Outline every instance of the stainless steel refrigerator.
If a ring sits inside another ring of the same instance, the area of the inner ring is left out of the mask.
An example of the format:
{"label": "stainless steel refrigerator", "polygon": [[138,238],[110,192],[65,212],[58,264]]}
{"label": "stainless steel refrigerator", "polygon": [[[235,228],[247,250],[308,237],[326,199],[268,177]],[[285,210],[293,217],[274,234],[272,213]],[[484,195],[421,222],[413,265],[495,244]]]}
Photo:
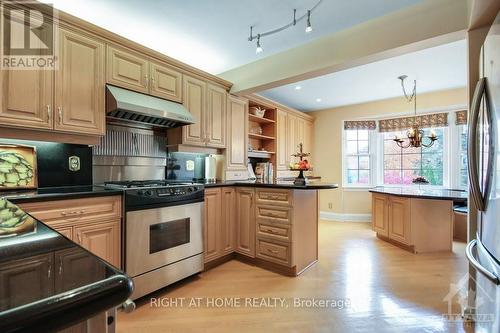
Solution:
{"label": "stainless steel refrigerator", "polygon": [[478,229],[476,238],[469,243],[466,250],[468,260],[475,269],[470,272],[476,282],[476,286],[475,295],[475,312],[476,332],[500,332],[500,13],[489,31],[482,49],[480,69],[481,77],[476,87],[469,117],[469,132],[468,151],[470,190],[471,198],[479,210],[478,215]]}

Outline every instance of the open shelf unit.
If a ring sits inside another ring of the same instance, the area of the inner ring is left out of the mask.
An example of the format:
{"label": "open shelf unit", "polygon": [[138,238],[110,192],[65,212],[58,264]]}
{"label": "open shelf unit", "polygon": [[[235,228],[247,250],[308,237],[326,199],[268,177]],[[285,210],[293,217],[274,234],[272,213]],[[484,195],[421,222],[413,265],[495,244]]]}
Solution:
{"label": "open shelf unit", "polygon": [[[276,106],[270,104],[263,100],[261,100],[257,97],[254,98],[250,97],[249,102],[248,129],[248,155],[250,162],[254,165],[258,162],[271,162],[276,169],[276,150],[277,146],[276,139],[277,130],[276,123],[277,111]],[[253,107],[259,107],[266,110],[264,116],[260,117],[253,115],[251,109]]]}

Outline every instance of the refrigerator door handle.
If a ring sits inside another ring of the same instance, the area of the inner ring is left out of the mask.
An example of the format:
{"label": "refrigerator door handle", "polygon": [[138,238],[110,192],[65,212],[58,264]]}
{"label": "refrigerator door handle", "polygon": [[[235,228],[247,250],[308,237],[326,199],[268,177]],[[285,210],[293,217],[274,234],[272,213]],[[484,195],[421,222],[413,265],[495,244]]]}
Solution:
{"label": "refrigerator door handle", "polygon": [[484,202],[482,199],[481,195],[478,170],[477,147],[477,123],[478,123],[481,100],[485,90],[486,79],[481,77],[476,86],[472,103],[468,129],[468,147],[467,151],[468,165],[468,169],[470,185],[471,196],[476,208],[480,211],[484,211],[485,207]]}
{"label": "refrigerator door handle", "polygon": [[500,285],[500,278],[496,275],[485,268],[481,265],[474,255],[473,250],[477,245],[477,240],[475,239],[466,245],[466,256],[471,265],[474,266],[475,269],[481,273],[486,277],[492,282],[497,285]]}

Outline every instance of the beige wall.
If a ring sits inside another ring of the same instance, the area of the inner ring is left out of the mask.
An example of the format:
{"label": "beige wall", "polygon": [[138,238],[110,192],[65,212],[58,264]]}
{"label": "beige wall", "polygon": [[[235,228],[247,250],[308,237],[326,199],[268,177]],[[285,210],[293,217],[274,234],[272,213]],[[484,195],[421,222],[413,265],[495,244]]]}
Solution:
{"label": "beige wall", "polygon": [[[367,190],[342,189],[342,131],[343,121],[377,117],[389,116],[411,112],[411,106],[406,103],[403,97],[384,100],[324,110],[309,113],[315,117],[314,143],[313,157],[315,174],[320,175],[323,181],[338,183],[340,188],[333,190],[321,191],[320,198],[320,205],[321,211],[342,214],[371,214],[371,196]],[[418,112],[426,112],[458,108],[467,105],[467,94],[466,87],[462,88],[418,95]]]}

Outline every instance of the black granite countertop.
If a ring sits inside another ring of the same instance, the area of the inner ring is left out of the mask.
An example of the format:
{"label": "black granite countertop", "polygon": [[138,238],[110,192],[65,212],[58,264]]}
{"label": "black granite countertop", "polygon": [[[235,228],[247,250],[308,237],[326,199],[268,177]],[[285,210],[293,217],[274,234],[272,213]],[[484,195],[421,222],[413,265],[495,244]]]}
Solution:
{"label": "black granite countertop", "polygon": [[444,200],[462,201],[466,201],[468,197],[468,192],[462,190],[444,189],[435,189],[431,188],[427,185],[419,185],[421,186],[401,187],[386,187],[380,186],[369,189],[370,193],[371,192],[394,195],[396,196],[425,199]]}
{"label": "black granite countertop", "polygon": [[205,188],[218,187],[231,186],[254,187],[278,188],[285,189],[313,190],[328,189],[333,189],[338,188],[337,184],[318,182],[312,181],[307,185],[296,185],[291,181],[275,181],[271,182],[249,181],[218,181],[214,183],[205,183]]}
{"label": "black granite countertop", "polygon": [[67,186],[63,187],[52,187],[40,188],[33,190],[15,190],[11,191],[7,190],[0,191],[0,197],[6,198],[15,203],[56,200],[65,199],[75,199],[89,197],[100,196],[119,195],[123,193],[123,191],[119,189],[111,189],[100,186]]}
{"label": "black granite countertop", "polygon": [[0,298],[0,332],[50,332],[59,330],[87,319],[99,313],[122,303],[129,297],[133,289],[132,280],[121,271],[94,255],[26,213],[17,206],[5,199],[0,199],[0,272],[2,279]]}

